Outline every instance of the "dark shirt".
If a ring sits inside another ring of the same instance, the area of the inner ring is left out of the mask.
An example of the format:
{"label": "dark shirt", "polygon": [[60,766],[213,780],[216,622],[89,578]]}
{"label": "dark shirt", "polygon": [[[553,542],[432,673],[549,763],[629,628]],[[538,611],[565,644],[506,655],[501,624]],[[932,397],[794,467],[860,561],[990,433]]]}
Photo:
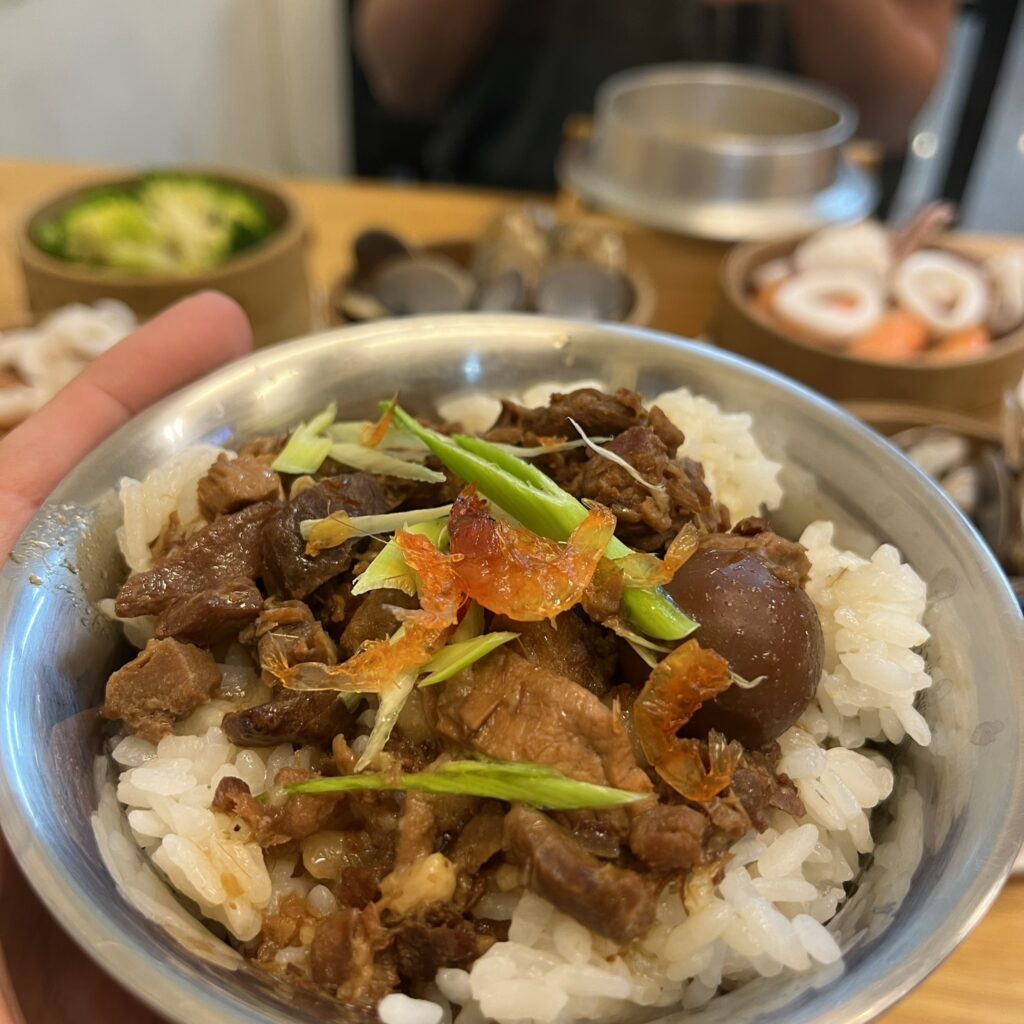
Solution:
{"label": "dark shirt", "polygon": [[[548,191],[555,187],[554,167],[565,120],[572,114],[592,112],[597,86],[616,72],[643,65],[670,62],[727,62],[788,69],[791,63],[784,11],[775,6],[710,7],[696,0],[510,0],[492,41],[476,66],[438,115],[425,123],[385,119],[363,85],[356,88],[357,155],[358,173],[381,175],[400,168],[404,156],[408,173],[431,180]],[[391,167],[372,166],[366,158],[384,147],[389,131],[396,144],[390,152]]]}

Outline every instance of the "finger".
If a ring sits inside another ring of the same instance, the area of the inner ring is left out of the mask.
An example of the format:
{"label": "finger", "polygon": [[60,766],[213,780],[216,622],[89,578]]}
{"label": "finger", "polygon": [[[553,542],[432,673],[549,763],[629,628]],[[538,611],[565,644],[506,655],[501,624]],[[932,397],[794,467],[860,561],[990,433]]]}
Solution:
{"label": "finger", "polygon": [[182,301],[143,326],[99,358],[32,417],[0,441],[0,558],[4,557],[34,511],[57,484],[95,446],[137,412],[185,384],[252,349],[251,329],[240,307],[224,295],[207,293]]}
{"label": "finger", "polygon": [[241,308],[223,294],[205,293],[182,301],[138,329],[88,367],[41,410],[0,442],[0,477],[6,489],[38,502],[95,446],[130,417],[185,384],[251,349],[251,331]]}

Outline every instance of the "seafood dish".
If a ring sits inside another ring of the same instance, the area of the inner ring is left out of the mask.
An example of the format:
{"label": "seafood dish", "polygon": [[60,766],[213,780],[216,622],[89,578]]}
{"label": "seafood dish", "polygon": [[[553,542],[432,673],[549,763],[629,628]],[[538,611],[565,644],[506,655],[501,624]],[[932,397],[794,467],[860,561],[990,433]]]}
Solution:
{"label": "seafood dish", "polygon": [[[836,546],[831,522],[807,523],[797,539],[777,534],[770,517],[783,499],[778,465],[763,453],[752,418],[682,388],[647,399],[581,382],[500,399],[466,394],[417,419],[412,393],[381,402],[379,420],[350,420],[335,406],[313,411],[289,433],[186,448],[138,480],[121,480],[119,545],[129,574],[100,610],[119,621],[138,653],[109,677],[103,707],[112,774],[103,780],[94,825],[98,846],[124,897],[196,951],[331,998],[390,1024],[617,1021],[668,1007],[697,1008],[749,981],[838,963],[842,951],[829,925],[877,848],[873,816],[900,782],[891,757],[899,744],[929,744],[931,731],[914,702],[932,683],[924,657],[926,584],[889,544],[864,557]],[[145,870],[126,870],[125,847],[143,853]]]}
{"label": "seafood dish", "polygon": [[0,332],[0,435],[15,426],[41,407],[92,361],[135,329],[139,323],[135,315],[125,304],[108,298],[90,306],[78,303],[62,307],[49,314],[38,325]]}
{"label": "seafood dish", "polygon": [[337,319],[354,322],[441,311],[532,312],[591,320],[644,322],[650,307],[650,286],[640,270],[628,262],[624,238],[619,232],[584,221],[560,221],[553,207],[528,202],[503,209],[486,224],[476,241],[456,240],[424,247],[382,228],[366,229],[354,239],[352,249],[354,269],[336,284],[330,301]]}
{"label": "seafood dish", "polygon": [[893,232],[874,222],[826,228],[799,243],[790,256],[771,260],[756,268],[748,284],[750,299],[755,308],[801,340],[859,358],[888,362],[949,362],[978,356],[1024,324],[1024,250],[1007,249],[980,261],[933,244],[951,216],[945,207],[929,207],[904,228]]}

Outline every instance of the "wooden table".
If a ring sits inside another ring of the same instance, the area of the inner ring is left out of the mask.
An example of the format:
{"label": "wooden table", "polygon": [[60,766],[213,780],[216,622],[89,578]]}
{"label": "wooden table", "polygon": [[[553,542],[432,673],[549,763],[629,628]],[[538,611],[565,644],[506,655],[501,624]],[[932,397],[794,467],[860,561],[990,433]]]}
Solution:
{"label": "wooden table", "polygon": [[[304,180],[287,183],[313,230],[310,261],[314,283],[324,292],[350,264],[350,240],[368,226],[387,226],[423,243],[474,235],[494,213],[515,197],[493,192]],[[1024,930],[1024,880],[1010,882],[982,923],[943,967],[883,1020],[889,1024],[1019,1024],[1024,1018],[1024,974],[1020,937]],[[703,329],[713,300],[717,268],[725,247],[714,243],[692,241],[620,223],[631,257],[643,264],[659,295],[651,326],[681,334],[696,335]],[[50,192],[81,181],[90,172],[80,167],[0,159],[0,325],[18,322],[27,314],[12,241],[13,225]],[[999,244],[999,239],[977,238],[978,247],[988,248]]]}

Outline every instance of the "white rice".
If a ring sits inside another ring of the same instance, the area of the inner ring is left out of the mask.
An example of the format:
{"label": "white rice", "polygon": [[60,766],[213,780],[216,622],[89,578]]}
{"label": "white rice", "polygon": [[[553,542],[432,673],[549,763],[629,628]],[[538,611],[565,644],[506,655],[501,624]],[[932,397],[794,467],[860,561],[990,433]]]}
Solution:
{"label": "white rice", "polygon": [[295,751],[289,743],[271,749],[234,747],[219,726],[226,712],[269,699],[269,690],[249,667],[225,663],[219,695],[175,726],[175,732],[154,745],[136,736],[125,736],[114,747],[110,756],[120,768],[116,798],[127,810],[127,821],[134,839],[178,891],[193,902],[204,917],[221,923],[237,939],[244,942],[258,935],[274,894],[268,861],[244,824],[233,817],[214,811],[211,806],[218,783],[227,776],[244,780],[254,795],[263,794],[282,767],[310,768],[313,754],[311,747]]}
{"label": "white rice", "polygon": [[[803,532],[812,567],[808,591],[819,612],[825,639],[825,666],[817,697],[798,724],[782,735],[780,770],[792,778],[808,812],[799,822],[776,810],[767,832],[749,834],[734,845],[720,883],[694,872],[683,891],[672,885],[661,894],[656,923],[647,937],[621,950],[530,892],[519,889],[517,871],[507,871],[473,909],[478,916],[510,921],[509,940],[496,944],[468,970],[441,969],[428,1000],[389,995],[378,1007],[384,1024],[446,1024],[455,1015],[456,1023],[615,1021],[646,1007],[702,1007],[725,985],[833,964],[840,959],[840,946],[826,926],[846,896],[844,885],[858,876],[861,856],[874,850],[869,814],[893,792],[893,768],[879,752],[861,747],[873,740],[929,742],[928,727],[913,706],[915,694],[932,684],[922,657],[913,650],[925,642],[925,585],[891,546],[881,546],[868,560],[834,546],[832,524],[818,521]],[[310,750],[243,750],[229,744],[219,725],[226,710],[260,699],[260,685],[240,648],[229,656],[221,693],[155,746],[133,737],[121,740],[112,753],[122,772],[116,789],[134,840],[178,892],[240,942],[253,938],[284,894],[301,895],[312,921],[337,907],[329,889],[296,872],[296,855],[266,855],[238,822],[210,808],[214,788],[225,774],[240,777],[258,794],[285,764],[309,765]],[[712,491],[739,517],[779,504],[778,465],[762,455],[744,415],[722,413],[717,406],[680,388],[655,400],[688,436],[681,453],[702,461]],[[196,481],[218,452],[208,448],[186,453],[144,481],[123,486],[126,550],[134,567],[146,564],[150,546],[174,510],[189,524]],[[107,790],[97,816],[97,836],[123,891],[135,904],[196,947],[196,939],[168,909],[169,896],[154,897],[154,881],[141,884],[110,851],[126,843],[112,812],[113,795]],[[308,967],[308,928],[304,940],[277,953],[280,966]],[[911,815],[920,796],[903,786],[899,812]],[[915,853],[885,846],[876,851],[881,861]]]}
{"label": "white rice", "polygon": [[922,623],[926,600],[926,585],[890,544],[879,547],[869,561],[832,546],[833,526],[820,521],[808,527],[801,538],[813,565],[807,589],[819,612],[826,644],[826,666],[816,702],[804,717],[805,726],[819,739],[833,737],[847,747],[859,747],[867,740],[899,742],[907,735],[924,746],[930,741],[930,728],[914,707],[915,695],[932,684],[923,657],[913,649],[926,643],[929,633]]}
{"label": "white rice", "polygon": [[752,418],[747,413],[725,413],[709,398],[694,395],[686,387],[663,393],[652,400],[684,433],[685,439],[677,454],[702,463],[707,484],[713,495],[729,509],[734,522],[758,514],[763,504],[769,510],[778,508],[782,500],[782,490],[777,478],[782,465],[766,457],[752,434]]}

